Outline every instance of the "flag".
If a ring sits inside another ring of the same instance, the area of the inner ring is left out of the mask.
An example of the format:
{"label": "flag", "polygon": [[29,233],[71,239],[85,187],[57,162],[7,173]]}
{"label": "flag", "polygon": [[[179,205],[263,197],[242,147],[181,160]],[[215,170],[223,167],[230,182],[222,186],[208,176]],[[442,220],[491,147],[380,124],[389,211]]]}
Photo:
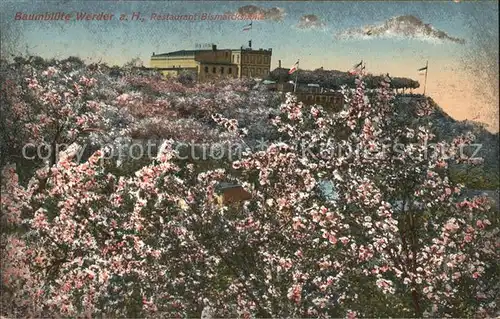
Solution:
{"label": "flag", "polygon": [[299,63],[299,61],[297,61],[290,69],[288,73],[289,74],[291,74],[295,72],[296,71],[297,71]]}
{"label": "flag", "polygon": [[427,65],[426,67],[423,67],[417,70],[418,72],[422,74],[422,72],[427,70],[428,69]]}
{"label": "flag", "polygon": [[243,31],[248,31],[252,29],[252,21],[251,23],[245,26],[244,25]]}
{"label": "flag", "polygon": [[[363,63],[363,61],[362,61],[359,63],[354,65],[352,69],[347,72],[352,75],[357,74],[357,73],[365,68],[366,67],[362,66]],[[360,70],[359,67],[361,66],[363,67]]]}
{"label": "flag", "polygon": [[384,81],[388,83],[391,83],[392,82],[392,78],[390,76],[388,72],[384,77]]}

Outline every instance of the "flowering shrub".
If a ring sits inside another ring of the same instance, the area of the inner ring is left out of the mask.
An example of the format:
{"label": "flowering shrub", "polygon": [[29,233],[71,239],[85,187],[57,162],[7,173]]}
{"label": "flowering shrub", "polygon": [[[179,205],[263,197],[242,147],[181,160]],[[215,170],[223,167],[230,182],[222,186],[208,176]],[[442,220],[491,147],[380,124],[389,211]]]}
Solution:
{"label": "flowering shrub", "polygon": [[[211,119],[212,113],[221,113],[228,117],[235,117],[252,130],[251,138],[267,137],[271,134],[266,116],[278,102],[274,93],[258,94],[250,90],[252,82],[248,80],[232,79],[216,82],[181,84],[174,78],[165,79],[155,73],[148,74],[141,69],[123,69],[123,74],[116,78],[112,73],[117,70],[97,64],[87,66],[74,57],[61,61],[46,61],[38,57],[31,61],[16,57],[16,62],[10,64],[2,60],[1,67],[2,95],[2,113],[5,119],[2,123],[2,166],[9,162],[17,163],[23,184],[31,176],[41,161],[36,153],[38,147],[45,144],[44,152],[52,155],[45,159],[45,164],[50,166],[56,163],[59,150],[75,142],[84,146],[83,161],[95,150],[106,145],[120,154],[127,153],[134,139],[166,139],[173,138],[181,142],[196,143],[231,142],[226,136],[218,133]],[[25,150],[29,158],[35,156],[34,160],[27,161],[23,158]]]}
{"label": "flowering shrub", "polygon": [[[20,85],[8,80],[8,86],[4,89],[8,90],[7,101],[11,106],[7,126],[14,127],[17,123],[21,132],[29,142],[38,142],[44,140],[51,141],[73,141],[79,133],[94,126],[98,119],[96,115],[100,107],[99,103],[90,99],[92,94],[90,91],[97,80],[73,73],[72,76],[60,75],[58,69],[50,67],[39,75],[35,74],[31,77],[27,77]],[[15,135],[12,139],[19,138]]]}
{"label": "flowering shrub", "polygon": [[[492,225],[493,216],[485,198],[477,198],[472,201],[456,201],[461,186],[451,184],[446,176],[446,166],[453,161],[468,161],[460,155],[460,145],[472,142],[470,136],[457,138],[453,143],[438,143],[442,152],[437,152],[428,144],[433,135],[423,126],[418,131],[403,129],[391,121],[392,97],[384,81],[375,100],[366,99],[363,81],[357,80],[358,87],[354,95],[347,98],[349,109],[334,117],[315,107],[307,108],[299,103],[291,96],[282,109],[283,115],[274,121],[278,128],[289,135],[293,144],[272,145],[267,151],[254,154],[244,160],[233,164],[256,183],[255,198],[260,199],[259,214],[269,206],[269,214],[278,215],[277,225],[290,225],[290,234],[277,227],[286,239],[278,249],[271,249],[274,260],[287,260],[287,267],[266,278],[266,288],[273,284],[279,287],[284,281],[282,272],[288,275],[288,298],[297,305],[286,309],[279,293],[275,297],[282,309],[272,315],[298,316],[341,315],[337,310],[340,305],[363,316],[377,316],[382,312],[388,316],[437,316],[482,315],[495,313],[497,309],[494,299],[496,286],[483,276],[495,273],[495,266],[498,227]],[[331,204],[321,203],[312,191],[317,183],[325,179],[335,181],[340,198]],[[377,288],[388,296],[378,297],[391,305],[398,304],[397,310],[368,308],[364,300],[372,298],[360,287],[369,287],[368,294],[372,295]],[[334,157],[323,151],[335,149],[341,144],[360,152],[351,152],[347,155],[336,153]],[[347,140],[336,138],[343,124],[353,130]],[[390,147],[401,141],[402,149],[396,152]],[[408,296],[394,299],[394,295]],[[371,282],[373,287],[362,283]]]}
{"label": "flowering shrub", "polygon": [[[383,81],[374,96],[366,94],[363,79],[358,78],[354,92],[346,92],[346,109],[337,115],[328,113],[318,106],[304,106],[290,94],[280,108],[280,115],[271,120],[275,130],[288,138],[261,151],[248,151],[227,170],[214,168],[198,172],[194,165],[178,160],[171,140],[159,156],[131,174],[120,176],[112,171],[113,163],[101,149],[80,164],[66,157],[38,170],[27,185],[21,184],[14,168],[7,167],[3,170],[1,203],[2,221],[10,228],[1,236],[5,254],[2,266],[3,303],[10,316],[194,317],[209,307],[216,317],[325,317],[494,316],[499,314],[495,299],[498,288],[498,219],[491,211],[486,197],[458,200],[462,185],[454,185],[447,177],[447,166],[453,162],[470,163],[470,159],[461,153],[461,145],[472,143],[474,136],[460,136],[450,143],[428,143],[435,137],[427,127],[407,128],[394,117],[393,98],[389,82]],[[108,94],[114,98],[91,110],[77,103],[72,126],[79,133],[99,121],[105,125],[114,125],[111,114],[122,114],[122,120],[132,117],[133,126],[165,120],[161,109],[154,117],[146,116],[152,109],[145,107],[142,120],[128,105],[144,106],[148,92]],[[165,113],[183,103],[194,106],[209,93],[207,111],[226,110],[213,100],[229,103],[237,99],[232,90],[205,83],[195,92],[169,99],[170,83],[154,83],[158,101],[168,99]],[[226,206],[217,203],[216,185],[227,180],[240,182],[252,195],[251,200]],[[209,118],[230,132],[224,137],[244,139],[250,132],[244,124],[222,112]],[[59,103],[58,87],[64,92],[66,87],[44,82],[32,87],[44,104]],[[333,182],[337,196],[332,200],[323,194],[319,186],[325,181]],[[171,119],[174,131],[192,131],[197,124]],[[87,77],[78,79],[78,86],[84,93],[100,84]],[[248,121],[261,115],[240,116]],[[44,135],[50,127],[40,123]],[[108,120],[95,114],[109,114]]]}
{"label": "flowering shrub", "polygon": [[[2,150],[2,166],[9,162],[18,163],[23,183],[32,175],[35,168],[43,161],[46,166],[53,166],[57,160],[57,154],[67,146],[73,143],[88,143],[99,139],[104,135],[113,137],[116,128],[107,127],[103,112],[108,112],[108,100],[103,100],[100,92],[100,85],[105,86],[106,77],[99,73],[89,70],[83,65],[72,59],[48,62],[36,59],[30,63],[18,60],[14,64],[1,63],[2,75],[2,85],[1,104],[2,114],[5,118],[2,124],[2,136],[0,143]],[[36,156],[42,152],[45,157]],[[108,129],[105,134],[101,133]]]}

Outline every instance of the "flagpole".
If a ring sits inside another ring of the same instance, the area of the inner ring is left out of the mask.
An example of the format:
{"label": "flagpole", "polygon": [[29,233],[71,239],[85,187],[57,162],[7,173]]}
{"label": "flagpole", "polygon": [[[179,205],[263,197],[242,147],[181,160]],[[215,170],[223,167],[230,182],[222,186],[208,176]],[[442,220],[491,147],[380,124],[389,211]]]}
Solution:
{"label": "flagpole", "polygon": [[296,91],[297,81],[298,77],[299,61],[298,59],[297,61],[297,70],[295,71],[296,73],[296,77],[294,85],[294,94]]}
{"label": "flagpole", "polygon": [[427,59],[426,66],[426,70],[424,84],[424,89],[423,94],[425,97],[426,87],[427,78],[428,68],[428,61]]}

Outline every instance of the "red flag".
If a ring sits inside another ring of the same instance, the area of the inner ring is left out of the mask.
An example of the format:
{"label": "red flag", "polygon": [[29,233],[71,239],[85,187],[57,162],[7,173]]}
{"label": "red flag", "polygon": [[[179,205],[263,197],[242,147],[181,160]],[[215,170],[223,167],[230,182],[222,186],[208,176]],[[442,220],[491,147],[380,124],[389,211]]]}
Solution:
{"label": "red flag", "polygon": [[291,74],[295,72],[296,71],[297,71],[299,63],[299,61],[297,61],[290,69],[288,73],[289,74]]}
{"label": "red flag", "polygon": [[362,67],[363,62],[362,60],[361,62],[355,65],[354,65],[352,69],[347,72],[352,75],[358,74],[362,69],[363,71],[364,67],[363,65]]}

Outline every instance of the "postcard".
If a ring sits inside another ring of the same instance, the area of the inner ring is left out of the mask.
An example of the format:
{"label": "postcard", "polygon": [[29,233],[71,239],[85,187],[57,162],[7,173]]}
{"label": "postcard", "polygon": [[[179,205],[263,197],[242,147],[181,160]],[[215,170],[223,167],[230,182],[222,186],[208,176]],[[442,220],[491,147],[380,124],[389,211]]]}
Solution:
{"label": "postcard", "polygon": [[219,318],[498,317],[499,177],[499,34],[498,1],[131,1],[127,0],[79,1],[75,0],[21,1],[7,0],[0,2],[1,165],[1,318],[32,317]]}

